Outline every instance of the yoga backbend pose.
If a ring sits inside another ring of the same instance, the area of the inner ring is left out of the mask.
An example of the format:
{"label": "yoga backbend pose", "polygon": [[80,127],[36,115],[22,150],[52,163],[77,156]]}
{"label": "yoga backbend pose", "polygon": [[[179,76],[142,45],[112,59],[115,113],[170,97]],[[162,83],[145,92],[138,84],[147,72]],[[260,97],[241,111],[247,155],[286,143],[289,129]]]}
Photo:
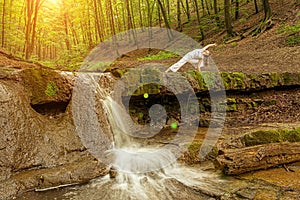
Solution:
{"label": "yoga backbend pose", "polygon": [[210,44],[201,49],[196,49],[184,55],[181,59],[166,70],[165,72],[169,72],[170,71],[175,72],[179,70],[184,64],[188,62],[194,65],[197,64],[197,68],[200,72],[200,68],[206,66],[208,63],[208,58],[210,54],[211,53],[207,50],[209,47],[216,46],[218,45],[215,42],[214,44]]}

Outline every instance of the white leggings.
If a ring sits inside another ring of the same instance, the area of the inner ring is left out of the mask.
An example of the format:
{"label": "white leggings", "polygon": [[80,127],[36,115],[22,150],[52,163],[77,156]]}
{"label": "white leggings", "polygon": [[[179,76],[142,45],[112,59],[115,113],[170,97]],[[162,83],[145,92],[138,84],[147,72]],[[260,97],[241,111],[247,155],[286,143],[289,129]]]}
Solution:
{"label": "white leggings", "polygon": [[[196,59],[188,59],[185,57],[184,57],[177,62],[171,66],[170,66],[168,70],[171,70],[173,72],[177,72],[183,65],[187,63],[187,62],[191,64],[197,69],[200,71],[200,68],[205,66],[207,65],[208,57],[209,56],[202,56],[204,57],[200,60]],[[200,66],[198,66],[200,61],[201,61]]]}

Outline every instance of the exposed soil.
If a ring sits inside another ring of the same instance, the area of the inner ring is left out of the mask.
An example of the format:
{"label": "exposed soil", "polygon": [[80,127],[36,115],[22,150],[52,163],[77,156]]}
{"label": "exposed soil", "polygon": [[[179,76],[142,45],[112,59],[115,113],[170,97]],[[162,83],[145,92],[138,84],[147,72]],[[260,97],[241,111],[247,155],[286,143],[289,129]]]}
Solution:
{"label": "exposed soil", "polygon": [[[233,22],[234,30],[238,36],[227,41],[226,31],[206,31],[206,37],[205,44],[216,42],[219,46],[212,50],[212,58],[220,71],[233,72],[255,73],[280,72],[298,72],[300,64],[300,48],[299,44],[289,45],[287,43],[287,37],[290,36],[286,33],[279,33],[278,31],[282,26],[282,24],[294,25],[300,18],[299,14],[300,9],[300,5],[299,1],[291,0],[283,3],[283,1],[276,0],[271,2],[272,12],[273,12],[272,21],[272,27],[264,32],[254,37],[247,35],[244,39],[239,39],[241,35],[254,28],[258,25],[263,18],[263,13],[255,14],[247,17],[247,22],[241,22],[237,20]],[[140,49],[122,56],[112,68],[122,68],[137,67],[143,64],[151,62],[160,63],[166,66],[166,68],[176,62],[180,57],[161,60],[149,61],[138,61],[137,58],[141,58],[151,54],[156,54],[160,50],[152,49]],[[193,38],[197,37],[197,31],[187,27],[190,30],[186,33]],[[192,69],[188,64],[179,70],[184,71],[189,68]],[[252,4],[247,6],[252,9]],[[300,33],[296,33],[300,36]],[[242,18],[246,16],[241,16]]]}

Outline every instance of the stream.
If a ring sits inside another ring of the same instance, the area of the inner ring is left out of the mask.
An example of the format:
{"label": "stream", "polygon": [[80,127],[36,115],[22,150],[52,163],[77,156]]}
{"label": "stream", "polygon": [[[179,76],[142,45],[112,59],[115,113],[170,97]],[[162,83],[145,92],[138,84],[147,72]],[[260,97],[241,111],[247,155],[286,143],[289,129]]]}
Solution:
{"label": "stream", "polygon": [[[29,199],[33,200],[44,199],[63,199],[67,200],[96,199],[106,200],[155,199],[206,199],[213,196],[220,196],[226,183],[219,174],[201,169],[201,166],[188,166],[178,163],[177,160],[187,148],[197,132],[198,127],[190,125],[180,127],[175,129],[181,129],[181,133],[169,134],[159,133],[167,121],[164,118],[166,114],[164,108],[157,104],[153,105],[149,110],[149,114],[151,118],[151,122],[148,126],[135,125],[125,108],[116,101],[111,98],[106,88],[100,87],[92,76],[86,74],[82,76],[83,80],[78,87],[78,96],[76,96],[76,88],[74,94],[76,101],[72,104],[76,106],[73,112],[84,113],[90,114],[81,116],[74,114],[76,123],[80,124],[79,131],[83,131],[80,136],[86,146],[96,158],[99,154],[103,158],[111,168],[110,173],[104,176],[90,181],[89,183],[80,185],[40,192],[33,192],[27,193],[17,199]],[[102,142],[96,140],[106,140],[105,144],[109,144],[109,134],[99,135],[103,129],[103,124],[91,123],[81,126],[81,125],[96,119],[106,117],[113,135],[113,141],[103,153],[99,151],[98,147],[92,146]],[[100,103],[106,114],[98,116],[96,110],[92,109],[97,107],[96,103]],[[86,97],[92,94],[95,89],[95,105],[89,106],[79,106],[82,105],[90,105],[91,100]],[[91,91],[83,88],[87,86],[91,86]],[[91,136],[94,140],[91,143]]]}

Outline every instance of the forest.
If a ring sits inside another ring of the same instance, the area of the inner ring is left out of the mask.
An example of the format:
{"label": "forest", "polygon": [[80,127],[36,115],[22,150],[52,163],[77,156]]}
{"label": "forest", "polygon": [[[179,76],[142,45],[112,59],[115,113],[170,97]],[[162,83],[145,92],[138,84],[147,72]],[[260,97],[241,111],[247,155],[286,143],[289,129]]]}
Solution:
{"label": "forest", "polygon": [[246,22],[248,17],[259,12],[263,13],[262,22],[267,22],[272,13],[272,9],[269,4],[268,0],[257,1],[243,0],[141,0],[2,0],[0,4],[1,26],[1,48],[12,54],[27,60],[36,61],[55,68],[65,66],[72,70],[77,69],[82,60],[96,45],[112,36],[124,31],[144,27],[165,27],[189,34],[195,39],[200,42],[205,41],[207,30],[223,31],[227,31],[228,37],[227,39],[236,35],[231,21],[238,20],[241,22]]}

